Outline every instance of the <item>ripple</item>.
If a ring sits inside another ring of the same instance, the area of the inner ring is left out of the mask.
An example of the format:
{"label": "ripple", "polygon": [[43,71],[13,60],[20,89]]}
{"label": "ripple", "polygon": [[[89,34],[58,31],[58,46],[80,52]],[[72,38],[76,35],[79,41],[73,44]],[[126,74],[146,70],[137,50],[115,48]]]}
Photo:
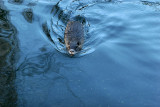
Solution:
{"label": "ripple", "polygon": [[[90,25],[89,24],[89,23],[85,18],[83,14],[75,13],[73,12],[76,10],[70,11],[72,10],[68,9],[63,10],[59,5],[63,4],[61,2],[61,1],[59,2],[54,6],[53,7],[51,11],[51,12],[53,15],[46,23],[42,25],[43,30],[45,33],[47,37],[48,38],[50,38],[47,40],[50,40],[52,45],[53,45],[55,49],[62,53],[67,54],[66,49],[64,43],[64,35],[65,27],[68,21],[71,20],[79,21],[84,25],[85,33],[85,40],[88,41],[89,37],[90,39],[89,35],[87,35],[88,30]],[[80,55],[80,56],[84,55],[88,53],[91,53],[90,46],[86,46],[90,43],[88,42],[85,42],[84,47],[82,51],[78,56]],[[44,26],[45,24],[45,28]]]}
{"label": "ripple", "polygon": [[[24,76],[28,76],[39,75],[47,72],[51,65],[50,64],[51,57],[55,54],[49,53],[45,53],[47,54],[44,54],[28,58],[26,57],[22,63],[21,63],[17,69],[17,71],[21,71],[22,75]],[[40,60],[37,60],[38,59]]]}

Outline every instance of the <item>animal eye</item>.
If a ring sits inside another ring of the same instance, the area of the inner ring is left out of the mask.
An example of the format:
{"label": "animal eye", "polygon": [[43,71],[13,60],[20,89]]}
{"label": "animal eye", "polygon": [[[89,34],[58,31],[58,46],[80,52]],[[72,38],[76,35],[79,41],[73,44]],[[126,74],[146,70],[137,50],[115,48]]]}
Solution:
{"label": "animal eye", "polygon": [[80,45],[79,41],[78,43],[77,41],[77,45]]}

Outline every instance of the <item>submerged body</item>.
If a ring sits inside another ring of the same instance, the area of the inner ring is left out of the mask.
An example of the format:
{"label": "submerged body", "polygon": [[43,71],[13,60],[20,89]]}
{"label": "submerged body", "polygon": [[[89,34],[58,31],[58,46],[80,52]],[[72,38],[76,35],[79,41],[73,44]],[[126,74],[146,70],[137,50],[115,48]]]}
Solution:
{"label": "submerged body", "polygon": [[67,24],[65,31],[64,38],[65,43],[66,47],[67,50],[70,55],[72,56],[81,51],[84,41],[84,30],[83,26],[80,22],[76,21],[69,21]]}

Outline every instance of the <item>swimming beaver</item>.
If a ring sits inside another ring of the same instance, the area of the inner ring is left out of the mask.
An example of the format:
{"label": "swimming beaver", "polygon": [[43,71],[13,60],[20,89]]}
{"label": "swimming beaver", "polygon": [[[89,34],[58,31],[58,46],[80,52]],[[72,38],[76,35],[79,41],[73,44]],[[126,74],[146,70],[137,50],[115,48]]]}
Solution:
{"label": "swimming beaver", "polygon": [[72,56],[81,51],[83,43],[84,43],[84,30],[83,26],[80,22],[76,21],[69,21],[67,24],[65,31],[64,38],[65,43],[66,47],[67,50],[70,55],[71,56]]}

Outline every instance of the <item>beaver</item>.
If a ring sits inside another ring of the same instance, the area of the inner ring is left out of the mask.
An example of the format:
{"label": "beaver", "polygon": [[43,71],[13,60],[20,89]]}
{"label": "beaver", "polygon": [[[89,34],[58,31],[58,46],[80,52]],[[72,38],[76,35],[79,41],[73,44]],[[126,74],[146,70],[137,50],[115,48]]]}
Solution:
{"label": "beaver", "polygon": [[67,24],[65,31],[64,37],[64,41],[66,46],[67,52],[68,52],[70,56],[72,56],[78,53],[82,50],[82,48],[84,41],[84,29],[82,24],[78,21],[69,21]]}

